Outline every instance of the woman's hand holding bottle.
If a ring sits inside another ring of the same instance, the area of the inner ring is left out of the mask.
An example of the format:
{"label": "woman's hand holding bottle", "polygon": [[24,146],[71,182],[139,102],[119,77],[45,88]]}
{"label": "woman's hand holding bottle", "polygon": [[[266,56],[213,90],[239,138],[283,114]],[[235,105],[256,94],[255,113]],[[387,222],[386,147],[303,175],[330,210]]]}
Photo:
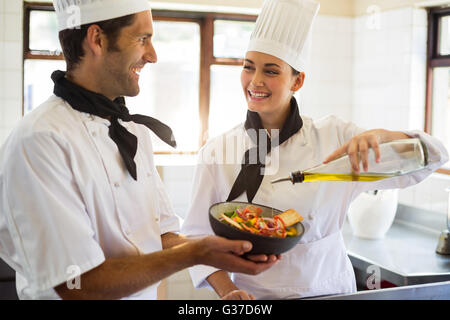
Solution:
{"label": "woman's hand holding bottle", "polygon": [[359,174],[360,172],[360,162],[362,162],[363,169],[366,173],[368,170],[369,158],[368,160],[369,152],[369,148],[372,148],[375,154],[375,160],[378,164],[381,158],[379,144],[395,140],[411,138],[409,136],[401,132],[397,132],[380,129],[374,129],[372,130],[366,131],[361,134],[354,137],[349,140],[341,147],[336,150],[326,158],[323,164],[328,163],[344,155],[348,155],[354,173]]}

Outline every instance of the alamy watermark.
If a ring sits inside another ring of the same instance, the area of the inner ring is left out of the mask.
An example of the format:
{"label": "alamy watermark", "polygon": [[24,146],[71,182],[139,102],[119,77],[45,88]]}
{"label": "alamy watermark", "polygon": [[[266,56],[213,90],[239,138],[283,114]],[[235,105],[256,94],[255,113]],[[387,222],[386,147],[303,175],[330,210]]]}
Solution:
{"label": "alamy watermark", "polygon": [[66,11],[68,14],[67,24],[67,28],[72,29],[77,28],[78,30],[81,26],[81,16],[80,7],[75,5],[70,5],[66,10]]}
{"label": "alamy watermark", "polygon": [[62,29],[80,29],[82,24],[81,17],[81,10],[79,5],[75,4],[81,0],[73,1],[74,0],[67,2],[55,2],[54,6],[57,13],[59,17]]}
{"label": "alamy watermark", "polygon": [[[279,169],[279,129],[272,129],[270,137],[265,129],[247,129],[245,135],[239,130],[235,130],[214,139],[214,143],[207,144],[199,155],[199,163],[204,164],[233,165],[240,165],[244,162],[249,165],[256,164],[262,164],[261,175],[274,175],[278,173]],[[248,157],[244,156],[248,150]]]}
{"label": "alamy watermark", "polygon": [[68,274],[67,282],[66,283],[67,287],[70,291],[75,289],[80,290],[81,288],[81,269],[79,266],[75,265],[69,265],[66,270],[66,274]]}
{"label": "alamy watermark", "polygon": [[380,30],[381,28],[381,9],[379,6],[375,5],[370,5],[367,9],[368,16],[366,22],[366,27],[370,30]]}
{"label": "alamy watermark", "polygon": [[380,289],[381,287],[381,268],[375,265],[370,265],[366,270],[367,274],[369,274],[368,278],[366,280],[366,286],[369,290],[376,289]]}

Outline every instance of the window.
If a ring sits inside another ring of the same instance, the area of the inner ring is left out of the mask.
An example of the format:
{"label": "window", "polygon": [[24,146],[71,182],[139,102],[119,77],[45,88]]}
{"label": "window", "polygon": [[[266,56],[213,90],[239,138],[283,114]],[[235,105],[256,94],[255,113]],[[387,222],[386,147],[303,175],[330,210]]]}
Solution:
{"label": "window", "polygon": [[25,114],[31,111],[35,107],[44,102],[51,94],[53,90],[53,83],[50,78],[51,73],[55,70],[65,70],[65,64],[58,38],[56,16],[51,5],[38,6],[25,4],[25,14],[24,59],[24,98],[23,113]]}
{"label": "window", "polygon": [[[194,22],[172,21],[155,21],[153,42],[159,61],[155,64],[148,65],[141,71],[140,86],[141,90],[138,96],[131,98],[127,98],[127,105],[132,113],[139,113],[155,117],[171,127],[177,142],[177,151],[192,151],[198,148],[198,138],[199,118],[198,114],[200,59],[200,26]],[[154,149],[160,152],[170,152],[174,149],[158,139],[153,139]]]}
{"label": "window", "polygon": [[247,110],[243,92],[240,83],[241,66],[212,65],[210,70],[211,72],[211,88],[210,109],[208,123],[209,127],[208,132],[210,137],[213,137],[225,132],[229,129],[242,122],[245,120]]}
{"label": "window", "polygon": [[[146,66],[141,73],[140,86],[141,90],[139,96],[127,98],[127,104],[131,113],[146,114],[157,118],[172,127],[178,146],[176,151],[154,138],[154,153],[194,153],[211,137],[218,135],[244,121],[247,109],[240,83],[240,74],[246,49],[256,16],[246,15],[223,14],[153,10],[155,35],[153,40],[158,57],[158,63]],[[65,64],[57,36],[57,20],[52,6],[34,3],[25,3],[24,36],[24,115],[46,100],[53,90],[53,84],[50,78],[51,73],[56,69],[65,70]]]}
{"label": "window", "polygon": [[[426,116],[425,131],[440,139],[445,145],[448,151],[450,148],[450,54],[450,8],[444,9],[430,9],[429,14],[428,55]],[[450,174],[450,167],[442,169],[438,172]]]}
{"label": "window", "polygon": [[222,20],[214,20],[214,57],[229,58],[242,58],[246,50],[254,24],[253,22],[223,20]]}
{"label": "window", "polygon": [[210,76],[211,90],[208,124],[208,132],[210,137],[214,137],[224,132],[245,120],[247,109],[243,91],[241,87],[240,76],[242,68],[243,60],[254,24],[253,22],[222,20],[214,20],[213,53],[214,57],[210,69]]}

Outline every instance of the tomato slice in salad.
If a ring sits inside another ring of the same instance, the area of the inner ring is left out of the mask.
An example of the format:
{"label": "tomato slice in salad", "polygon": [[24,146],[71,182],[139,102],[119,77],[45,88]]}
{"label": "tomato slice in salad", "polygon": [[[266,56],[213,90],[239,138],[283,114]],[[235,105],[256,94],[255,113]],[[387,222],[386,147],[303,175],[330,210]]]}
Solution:
{"label": "tomato slice in salad", "polygon": [[255,234],[259,234],[267,236],[284,238],[287,236],[293,236],[297,234],[292,230],[287,232],[285,223],[282,219],[276,216],[273,218],[260,216],[262,209],[252,205],[250,205],[242,209],[238,207],[234,211],[222,214],[220,220],[242,230]]}

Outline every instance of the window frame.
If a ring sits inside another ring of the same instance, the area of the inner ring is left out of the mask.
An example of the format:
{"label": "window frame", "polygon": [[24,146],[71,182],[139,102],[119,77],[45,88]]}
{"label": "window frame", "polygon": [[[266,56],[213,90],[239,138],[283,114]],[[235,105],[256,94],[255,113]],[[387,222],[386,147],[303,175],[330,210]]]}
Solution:
{"label": "window frame", "polygon": [[[439,52],[441,26],[440,23],[442,17],[450,16],[450,7],[440,8],[430,8],[428,11],[428,32],[427,55],[426,87],[425,121],[424,127],[424,131],[431,134],[432,122],[433,85],[433,74],[434,68],[441,67],[450,67],[450,55],[441,55]],[[438,169],[437,172],[440,173],[450,175],[450,169]]]}
{"label": "window frame", "polygon": [[[257,15],[205,12],[177,11],[169,10],[152,10],[153,21],[195,22],[200,26],[200,68],[199,91],[199,99],[198,114],[200,122],[200,134],[198,140],[198,149],[206,143],[208,136],[211,89],[211,66],[216,65],[227,65],[232,66],[243,65],[244,59],[215,57],[213,52],[214,46],[213,40],[214,34],[214,20],[223,20],[251,22],[256,22]],[[35,59],[64,60],[63,53],[58,54],[50,51],[32,51],[29,47],[29,40],[30,12],[34,10],[49,11],[54,11],[52,4],[43,2],[24,2],[24,25],[23,64],[28,59]],[[156,151],[155,154],[196,154],[198,150],[195,151],[167,152]],[[22,103],[22,116],[24,113],[24,103]]]}
{"label": "window frame", "polygon": [[24,52],[23,55],[23,60],[27,59],[50,60],[64,60],[63,53],[55,54],[55,52],[49,51],[34,51],[30,50],[29,46],[30,34],[30,15],[31,11],[54,11],[52,4],[46,3],[34,3],[24,2],[24,28],[23,26],[24,33],[23,42],[24,40],[23,47]]}

